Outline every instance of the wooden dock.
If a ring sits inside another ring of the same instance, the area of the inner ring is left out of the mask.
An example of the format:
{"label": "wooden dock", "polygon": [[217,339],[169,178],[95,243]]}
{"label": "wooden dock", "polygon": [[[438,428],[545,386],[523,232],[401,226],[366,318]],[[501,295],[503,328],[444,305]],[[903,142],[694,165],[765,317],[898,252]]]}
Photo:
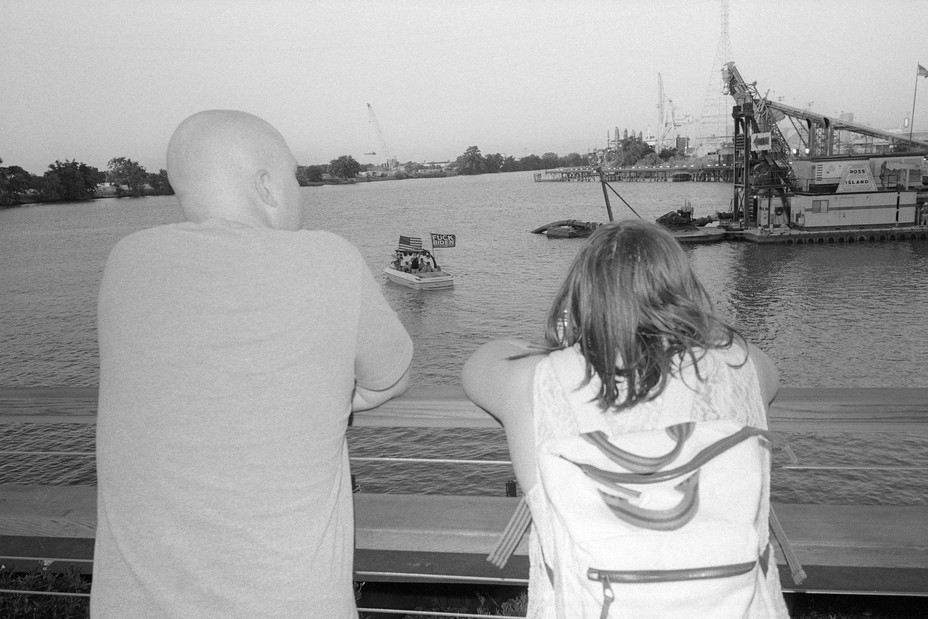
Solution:
{"label": "wooden dock", "polygon": [[[668,163],[659,165],[647,166],[603,167],[603,177],[608,182],[683,182],[687,181],[704,182],[733,182],[733,166],[720,163],[691,164],[687,163]],[[534,174],[534,181],[539,182],[600,182],[600,175],[594,166],[580,166],[578,167],[564,167],[549,169]]]}
{"label": "wooden dock", "polygon": [[[485,562],[518,499],[483,496],[385,495],[356,493],[355,579],[368,582],[526,584],[528,563],[525,539],[503,571]],[[786,591],[911,596],[928,596],[928,487],[924,503],[908,506],[776,504],[777,513],[809,578],[800,585],[794,585],[784,564],[780,566],[782,582]],[[0,563],[26,568],[40,561],[53,561],[52,570],[74,565],[91,574],[96,516],[96,488],[92,486],[34,486],[0,485]],[[770,411],[770,426],[774,431],[866,434],[883,433],[928,436],[928,388],[865,388],[859,389],[783,388]],[[354,426],[392,426],[498,428],[495,421],[466,399],[460,387],[415,390],[374,410],[354,415]],[[0,424],[95,423],[96,390],[75,388],[47,389],[0,389]],[[4,454],[0,446],[0,458],[24,457]]]}

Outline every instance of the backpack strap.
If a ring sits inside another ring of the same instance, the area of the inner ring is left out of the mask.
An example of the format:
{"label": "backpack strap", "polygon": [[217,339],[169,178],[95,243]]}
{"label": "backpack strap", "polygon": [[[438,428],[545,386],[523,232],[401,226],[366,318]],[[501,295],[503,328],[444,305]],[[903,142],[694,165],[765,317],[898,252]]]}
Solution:
{"label": "backpack strap", "polygon": [[526,499],[523,497],[518,504],[494,550],[485,559],[499,569],[504,567],[515,550],[531,523],[531,514]]}
{"label": "backpack strap", "polygon": [[[744,426],[736,432],[719,440],[700,451],[688,462],[678,467],[646,474],[634,473],[620,473],[601,469],[592,465],[574,462],[564,457],[564,459],[576,465],[586,474],[595,480],[608,486],[616,486],[620,484],[646,484],[663,482],[689,473],[701,467],[708,461],[747,439],[756,436],[763,437],[773,442],[773,434],[768,431],[750,426]],[[625,488],[615,487],[616,492],[622,492],[627,494],[629,490]]]}
{"label": "backpack strap", "polygon": [[670,426],[665,429],[669,436],[675,440],[675,446],[668,452],[660,456],[648,457],[623,450],[608,440],[608,436],[603,431],[593,431],[580,435],[586,440],[596,447],[612,461],[635,473],[645,474],[657,472],[675,460],[692,434],[696,422],[687,422]]}
{"label": "backpack strap", "polygon": [[795,584],[801,584],[807,576],[793,549],[772,505],[771,504],[769,515],[769,523],[771,531],[778,542],[781,548]]}
{"label": "backpack strap", "polygon": [[683,493],[683,497],[676,506],[661,510],[646,509],[632,505],[627,499],[599,491],[600,496],[613,513],[620,519],[634,526],[659,531],[669,531],[679,529],[689,522],[696,514],[699,504],[698,481],[699,474],[698,470],[686,479],[675,488]]}

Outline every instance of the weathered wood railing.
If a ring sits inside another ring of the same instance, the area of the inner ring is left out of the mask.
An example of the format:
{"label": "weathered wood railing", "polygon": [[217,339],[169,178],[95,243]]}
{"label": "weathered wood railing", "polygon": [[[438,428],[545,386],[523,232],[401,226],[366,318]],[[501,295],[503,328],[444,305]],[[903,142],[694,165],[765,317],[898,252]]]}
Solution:
{"label": "weathered wood railing", "polygon": [[[498,570],[484,560],[512,512],[516,499],[502,497],[366,494],[356,494],[356,580],[365,581],[519,584],[527,582],[528,564],[524,539],[506,569]],[[777,504],[778,515],[809,577],[800,585],[793,585],[785,566],[780,566],[785,589],[795,591],[928,596],[928,503],[911,506]],[[44,560],[80,565],[84,571],[91,571],[96,514],[94,486],[32,486],[0,485],[0,562],[26,563]],[[771,430],[791,432],[891,433],[928,436],[928,389],[840,388],[783,388],[769,412]],[[465,398],[461,389],[457,388],[417,389],[372,411],[354,415],[354,426],[496,428],[496,422]],[[0,389],[0,437],[5,423],[95,423],[96,389],[49,388],[45,389]],[[0,445],[0,460],[23,456],[4,454]]]}

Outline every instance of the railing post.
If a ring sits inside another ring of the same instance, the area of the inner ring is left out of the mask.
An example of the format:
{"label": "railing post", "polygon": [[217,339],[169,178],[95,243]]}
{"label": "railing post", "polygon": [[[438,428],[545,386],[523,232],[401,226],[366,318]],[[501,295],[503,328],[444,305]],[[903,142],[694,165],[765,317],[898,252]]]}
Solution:
{"label": "railing post", "polygon": [[506,497],[517,497],[517,482],[515,479],[511,479],[506,482],[505,487],[506,493]]}

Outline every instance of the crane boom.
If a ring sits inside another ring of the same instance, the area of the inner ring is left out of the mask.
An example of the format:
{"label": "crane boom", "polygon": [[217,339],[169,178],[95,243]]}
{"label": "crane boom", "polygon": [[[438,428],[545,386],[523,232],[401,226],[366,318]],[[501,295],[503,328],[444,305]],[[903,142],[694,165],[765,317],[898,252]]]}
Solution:
{"label": "crane boom", "polygon": [[655,151],[659,154],[663,149],[664,139],[667,132],[665,128],[666,125],[665,110],[664,104],[665,98],[662,77],[658,71],[658,100],[657,107],[658,111],[657,130],[657,138]]}
{"label": "crane boom", "polygon": [[375,113],[370,103],[367,103],[367,106],[369,114],[369,121],[376,133],[380,144],[381,153],[386,159],[386,164],[387,168],[391,169],[395,167],[396,163],[389,150]]}
{"label": "crane boom", "polygon": [[[771,131],[778,133],[777,124],[784,116],[797,120],[804,124],[809,137],[806,144],[812,156],[833,156],[833,135],[834,131],[845,131],[875,138],[884,139],[892,143],[906,144],[916,148],[928,148],[928,142],[910,139],[902,135],[876,129],[867,126],[830,117],[770,100],[759,94],[755,83],[747,84],[733,62],[728,62],[723,69],[723,76],[730,95],[738,101],[740,97],[743,102],[752,102],[755,109],[755,116],[761,131]],[[785,144],[785,140],[780,134],[777,138]]]}

